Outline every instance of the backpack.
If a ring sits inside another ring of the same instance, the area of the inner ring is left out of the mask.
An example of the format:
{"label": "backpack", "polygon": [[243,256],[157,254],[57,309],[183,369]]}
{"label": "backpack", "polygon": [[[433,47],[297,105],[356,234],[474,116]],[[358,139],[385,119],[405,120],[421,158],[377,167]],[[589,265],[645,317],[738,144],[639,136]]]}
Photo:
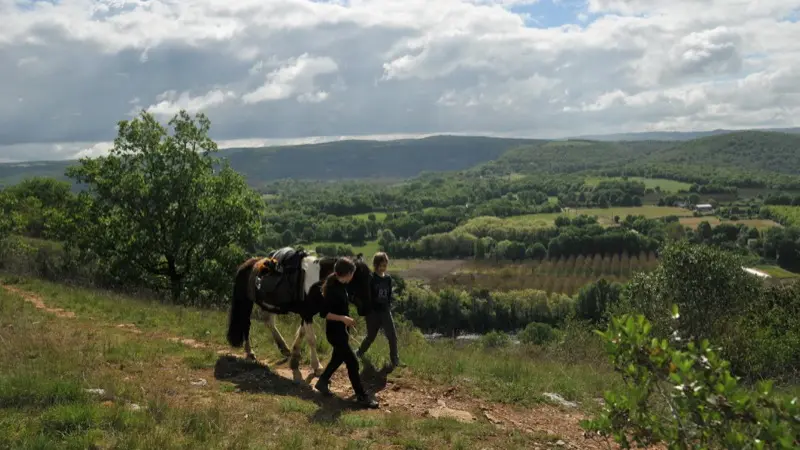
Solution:
{"label": "backpack", "polygon": [[302,267],[302,261],[308,255],[302,251],[296,251],[290,247],[285,247],[270,253],[267,257],[257,262],[252,271],[250,283],[251,295],[255,303],[265,307],[265,305],[284,307],[290,304],[303,301],[304,292],[303,288],[304,274]]}

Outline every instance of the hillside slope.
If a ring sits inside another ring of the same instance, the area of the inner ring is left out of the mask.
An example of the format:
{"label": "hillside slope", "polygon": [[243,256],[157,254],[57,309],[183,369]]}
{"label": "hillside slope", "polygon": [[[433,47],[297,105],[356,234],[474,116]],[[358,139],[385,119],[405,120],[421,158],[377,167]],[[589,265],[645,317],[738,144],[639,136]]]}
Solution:
{"label": "hillside slope", "polygon": [[[508,150],[518,146],[541,142],[535,140],[464,136],[434,136],[429,138],[385,141],[350,140],[308,145],[229,149],[220,151],[219,156],[228,159],[234,169],[243,174],[251,185],[257,186],[268,182],[286,178],[323,180],[344,179],[387,178],[402,179],[416,176],[423,172],[463,170],[497,158]],[[28,176],[47,176],[65,180],[64,170],[77,161],[42,161],[36,162],[0,164],[0,185],[15,184]]]}
{"label": "hillside slope", "polygon": [[746,131],[721,135],[705,137],[678,144],[649,155],[647,162],[654,163],[700,165],[720,168],[741,169],[792,174],[800,173],[800,135],[787,133],[755,131]]}

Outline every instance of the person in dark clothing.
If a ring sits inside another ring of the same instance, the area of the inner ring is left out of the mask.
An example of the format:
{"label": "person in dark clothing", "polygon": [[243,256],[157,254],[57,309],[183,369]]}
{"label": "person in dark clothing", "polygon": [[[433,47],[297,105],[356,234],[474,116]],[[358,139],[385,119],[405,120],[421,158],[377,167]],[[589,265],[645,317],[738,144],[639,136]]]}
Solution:
{"label": "person in dark clothing", "polygon": [[366,315],[367,333],[357,352],[357,357],[362,358],[377,336],[379,330],[383,329],[389,344],[391,364],[389,368],[391,370],[402,365],[399,359],[396,330],[391,311],[393,296],[392,292],[393,286],[393,279],[387,274],[389,259],[385,252],[379,252],[373,257],[372,292],[372,303],[369,311]]}
{"label": "person in dark clothing", "polygon": [[351,281],[356,268],[354,263],[346,258],[340,258],[334,266],[334,273],[327,277],[322,286],[322,292],[324,299],[324,305],[319,315],[326,319],[326,338],[333,348],[331,359],[315,385],[316,389],[326,395],[332,395],[329,386],[331,377],[341,364],[345,363],[352,386],[359,403],[370,408],[378,408],[378,403],[364,390],[359,374],[359,365],[358,360],[349,344],[347,328],[355,325],[355,320],[349,316],[349,296],[344,286]]}

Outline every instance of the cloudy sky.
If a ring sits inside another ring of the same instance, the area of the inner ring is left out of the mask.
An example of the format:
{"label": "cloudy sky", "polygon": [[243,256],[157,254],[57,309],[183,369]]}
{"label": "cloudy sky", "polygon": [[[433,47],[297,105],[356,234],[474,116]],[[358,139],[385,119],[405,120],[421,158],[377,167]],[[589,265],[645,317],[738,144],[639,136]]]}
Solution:
{"label": "cloudy sky", "polygon": [[628,131],[800,126],[800,0],[141,0],[0,0],[0,160],[62,159],[102,153],[114,136],[116,122],[146,109],[166,120],[180,108],[207,113],[212,121],[212,134],[224,146],[309,141],[345,136],[395,137],[443,132],[547,137]]}

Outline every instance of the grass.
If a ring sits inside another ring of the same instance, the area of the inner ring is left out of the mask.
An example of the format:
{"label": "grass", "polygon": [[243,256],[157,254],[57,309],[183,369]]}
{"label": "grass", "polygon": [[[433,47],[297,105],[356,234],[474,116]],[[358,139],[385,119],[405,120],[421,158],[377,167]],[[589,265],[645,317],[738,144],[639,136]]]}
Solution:
{"label": "grass", "polygon": [[786,270],[778,266],[770,265],[759,265],[754,267],[755,268],[770,275],[771,276],[778,279],[785,279],[800,278],[800,274],[797,274]]}
{"label": "grass", "polygon": [[351,246],[355,254],[362,253],[368,258],[378,252],[380,247],[377,240],[369,241],[360,246],[351,244],[330,242],[314,242],[310,244],[304,245],[305,248],[312,250],[316,249],[317,246],[325,245],[330,246],[342,246],[344,245]]}
{"label": "grass", "polygon": [[783,223],[790,225],[796,226],[800,225],[800,206],[769,206],[769,210]]}
{"label": "grass", "polygon": [[[39,295],[50,306],[76,311],[77,319],[58,318],[36,310],[17,295],[0,288],[0,448],[28,449],[115,448],[376,448],[530,448],[543,436],[512,431],[499,433],[482,416],[477,405],[473,413],[481,419],[471,425],[424,417],[410,410],[347,412],[318,399],[309,389],[267,380],[254,391],[217,374],[222,360],[214,348],[225,347],[226,312],[184,308],[128,298],[101,291],[71,287],[35,280],[13,280],[17,288]],[[556,392],[568,399],[586,401],[597,397],[615,381],[597,345],[568,344],[565,351],[549,352],[544,349],[516,347],[488,352],[475,345],[459,345],[451,342],[427,343],[418,331],[400,321],[401,354],[410,367],[390,376],[404,391],[423,392],[454,386],[470,401],[493,402],[536,408],[543,392]],[[261,358],[279,359],[265,326],[255,322],[251,335],[255,350]],[[369,355],[377,365],[389,353],[384,338],[378,338]],[[212,347],[196,349],[168,341],[167,336],[191,337]],[[288,340],[296,326],[295,320],[284,316],[278,321],[282,333]],[[330,354],[319,319],[316,326],[324,362]],[[132,333],[116,326],[122,323],[135,325],[142,333]],[[107,395],[97,396],[84,392],[86,388],[103,388]],[[188,382],[203,377],[208,385],[197,387]],[[263,430],[271,430],[266,444]],[[588,349],[594,352],[589,355],[576,353]]]}
{"label": "grass", "polygon": [[383,222],[386,218],[388,214],[385,212],[372,212],[370,213],[366,213],[349,216],[355,219],[366,221],[368,221],[370,215],[374,215],[377,222]]}
{"label": "grass", "polygon": [[[663,192],[676,193],[680,191],[687,191],[690,189],[691,185],[687,183],[673,180],[652,178],[634,177],[629,177],[628,180],[642,182],[646,188],[654,189],[657,187]],[[605,181],[622,180],[621,177],[610,178],[608,177],[593,177],[585,179],[585,184],[589,186],[597,186],[600,182]]]}
{"label": "grass", "polygon": [[708,222],[712,227],[724,223],[735,224],[741,224],[752,228],[753,227],[759,230],[764,230],[781,225],[771,220],[765,219],[744,219],[736,221],[726,220],[721,220],[717,217],[713,216],[704,216],[702,217],[681,217],[679,220],[681,224],[687,226],[695,228],[704,221]]}

